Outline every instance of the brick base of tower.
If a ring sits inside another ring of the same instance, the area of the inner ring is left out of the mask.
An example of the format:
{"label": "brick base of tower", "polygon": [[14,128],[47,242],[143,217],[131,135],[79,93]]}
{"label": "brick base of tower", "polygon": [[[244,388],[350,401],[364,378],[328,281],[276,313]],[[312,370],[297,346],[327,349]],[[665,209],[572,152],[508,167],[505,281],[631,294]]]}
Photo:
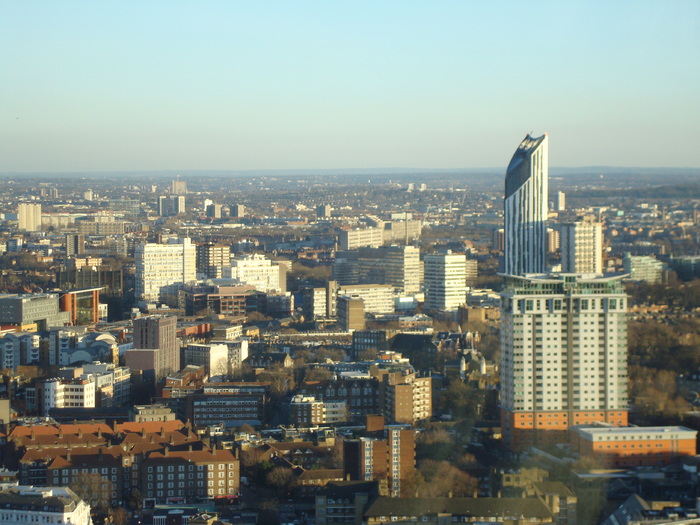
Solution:
{"label": "brick base of tower", "polygon": [[512,411],[501,407],[501,425],[504,444],[513,452],[521,452],[530,447],[540,447],[569,442],[569,427],[576,425],[589,424],[597,422],[604,422],[616,426],[628,426],[628,412],[623,410],[573,411]]}

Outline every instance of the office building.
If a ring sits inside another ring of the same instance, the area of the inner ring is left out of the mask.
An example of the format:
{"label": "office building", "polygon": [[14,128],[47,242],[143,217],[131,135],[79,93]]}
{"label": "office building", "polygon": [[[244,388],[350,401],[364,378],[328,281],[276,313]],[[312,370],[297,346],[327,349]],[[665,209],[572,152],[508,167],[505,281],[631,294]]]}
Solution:
{"label": "office building", "polygon": [[506,445],[517,452],[531,446],[566,442],[568,427],[600,421],[619,426],[627,425],[627,298],[620,276],[601,277],[570,274],[508,276],[501,297],[501,411],[503,435]]}
{"label": "office building", "polygon": [[140,370],[144,368],[129,365],[129,353],[149,350],[153,350],[153,365],[156,381],[172,372],[180,370],[180,355],[179,342],[176,335],[177,327],[177,317],[171,316],[154,315],[135,319],[133,323],[133,349],[126,352],[127,366]]}
{"label": "office building", "polygon": [[11,325],[17,327],[18,331],[31,330],[29,331],[43,330],[70,325],[71,321],[69,312],[60,311],[59,304],[59,295],[50,293],[36,293],[32,294],[0,294],[0,325]]}
{"label": "office building", "polygon": [[505,274],[520,275],[528,273],[542,273],[546,271],[546,224],[548,213],[548,134],[535,138],[527,135],[519,146],[512,158],[507,169],[505,184],[504,224],[505,238]]}
{"label": "office building", "polygon": [[83,234],[66,234],[66,255],[69,257],[76,255],[81,255],[85,253],[85,239]]}
{"label": "office building", "polygon": [[186,401],[186,417],[196,425],[213,425],[223,423],[226,427],[239,426],[243,424],[260,425],[264,419],[266,403],[269,397],[269,385],[257,383],[206,383],[201,392],[193,395],[188,395]]}
{"label": "office building", "polygon": [[171,239],[168,244],[145,243],[136,246],[135,253],[135,296],[137,300],[149,302],[163,302],[171,306],[177,306],[178,290],[184,288],[185,284],[196,280],[196,249],[188,237],[178,239]]}
{"label": "office building", "polygon": [[[96,406],[96,397],[97,385],[94,377],[87,378],[78,378],[70,379],[54,378],[39,381],[36,385],[36,390],[34,402],[34,407],[41,415],[48,416],[51,408],[88,408]],[[28,395],[28,401],[31,401],[31,395]]]}
{"label": "office building", "polygon": [[445,311],[454,311],[466,302],[466,256],[462,254],[445,253],[441,254],[429,254],[424,257],[424,272],[425,306],[426,310],[434,312]]}
{"label": "office building", "polygon": [[417,293],[420,289],[421,275],[420,250],[414,246],[401,246],[393,245],[375,248],[371,247],[364,247],[354,251],[337,252],[332,269],[332,278],[342,285],[368,284],[372,283],[392,285],[398,293],[411,294]]}
{"label": "office building", "polygon": [[29,203],[20,203],[18,206],[18,229],[25,231],[32,232],[41,230],[42,221],[41,204]]}
{"label": "office building", "polygon": [[624,272],[629,274],[629,279],[636,281],[642,281],[654,284],[662,283],[663,263],[652,256],[634,256],[627,252],[623,258],[623,262]]}
{"label": "office building", "polygon": [[59,301],[61,310],[70,314],[70,323],[73,325],[83,325],[94,324],[100,321],[103,316],[101,309],[100,296],[101,288],[91,288],[87,289],[77,289],[66,291],[61,293]]}
{"label": "office building", "polygon": [[562,258],[562,273],[603,273],[603,241],[602,224],[596,221],[594,217],[589,215],[581,218],[575,222],[562,224],[561,229],[560,242]]}

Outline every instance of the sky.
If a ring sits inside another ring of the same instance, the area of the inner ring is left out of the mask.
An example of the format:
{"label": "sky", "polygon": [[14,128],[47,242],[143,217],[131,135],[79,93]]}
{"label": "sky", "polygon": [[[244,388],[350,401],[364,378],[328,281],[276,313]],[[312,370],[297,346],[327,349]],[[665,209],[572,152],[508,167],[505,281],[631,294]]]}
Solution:
{"label": "sky", "polygon": [[700,167],[700,2],[693,0],[470,1],[200,0],[42,1],[0,0],[0,172],[397,168],[448,169],[505,167],[525,134],[550,133],[550,166]]}

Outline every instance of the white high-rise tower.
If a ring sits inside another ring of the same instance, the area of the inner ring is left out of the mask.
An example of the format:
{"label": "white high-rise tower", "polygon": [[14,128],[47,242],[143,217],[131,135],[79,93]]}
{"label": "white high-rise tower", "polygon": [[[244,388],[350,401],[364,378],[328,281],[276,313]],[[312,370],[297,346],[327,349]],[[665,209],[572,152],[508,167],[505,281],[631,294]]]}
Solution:
{"label": "white high-rise tower", "polygon": [[542,273],[546,271],[547,235],[546,223],[548,214],[548,134],[535,138],[529,135],[520,143],[507,168],[505,184],[505,203],[504,207],[505,227],[505,274],[522,275],[528,273]]}
{"label": "white high-rise tower", "polygon": [[566,273],[603,273],[603,241],[602,224],[596,221],[593,216],[586,216],[575,222],[562,224],[561,229],[560,242],[562,258],[562,271]]}
{"label": "white high-rise tower", "polygon": [[526,447],[566,442],[568,428],[574,425],[604,422],[619,426],[627,426],[627,299],[620,275],[606,277],[570,274],[542,274],[534,276],[507,276],[501,299],[501,413],[504,442],[511,450],[520,451]]}
{"label": "white high-rise tower", "polygon": [[160,301],[172,306],[177,306],[178,290],[183,288],[186,283],[196,280],[196,247],[191,242],[189,238],[171,239],[168,244],[145,243],[136,246],[135,253],[135,299],[150,302]]}

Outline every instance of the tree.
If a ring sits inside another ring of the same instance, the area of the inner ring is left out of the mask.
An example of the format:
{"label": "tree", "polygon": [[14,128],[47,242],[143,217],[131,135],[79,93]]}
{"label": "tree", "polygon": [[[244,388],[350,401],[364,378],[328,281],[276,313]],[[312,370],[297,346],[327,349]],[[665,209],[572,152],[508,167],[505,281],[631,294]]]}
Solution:
{"label": "tree", "polygon": [[240,432],[248,434],[254,434],[255,432],[255,428],[250,425],[246,423],[244,423],[239,429]]}
{"label": "tree", "polygon": [[445,461],[423,460],[419,467],[420,472],[425,479],[425,483],[418,489],[419,497],[449,497],[450,495],[454,497],[471,497],[478,489],[478,480],[465,472]]}
{"label": "tree", "polygon": [[110,510],[110,520],[113,525],[128,525],[131,517],[129,512],[125,508],[121,507],[118,507]]}
{"label": "tree", "polygon": [[331,373],[328,369],[322,368],[310,368],[305,371],[304,376],[304,381],[324,381],[329,380],[333,377]]}
{"label": "tree", "polygon": [[113,487],[112,482],[97,473],[86,472],[82,472],[74,477],[70,487],[78,496],[89,504],[94,512],[104,512],[109,509],[112,497]]}
{"label": "tree", "polygon": [[282,496],[286,494],[294,480],[294,476],[292,470],[286,467],[278,466],[268,472],[266,476],[266,483],[275,488],[280,496]]}
{"label": "tree", "polygon": [[358,356],[357,356],[359,361],[373,361],[377,359],[378,355],[378,350],[374,348],[369,348],[359,352]]}

